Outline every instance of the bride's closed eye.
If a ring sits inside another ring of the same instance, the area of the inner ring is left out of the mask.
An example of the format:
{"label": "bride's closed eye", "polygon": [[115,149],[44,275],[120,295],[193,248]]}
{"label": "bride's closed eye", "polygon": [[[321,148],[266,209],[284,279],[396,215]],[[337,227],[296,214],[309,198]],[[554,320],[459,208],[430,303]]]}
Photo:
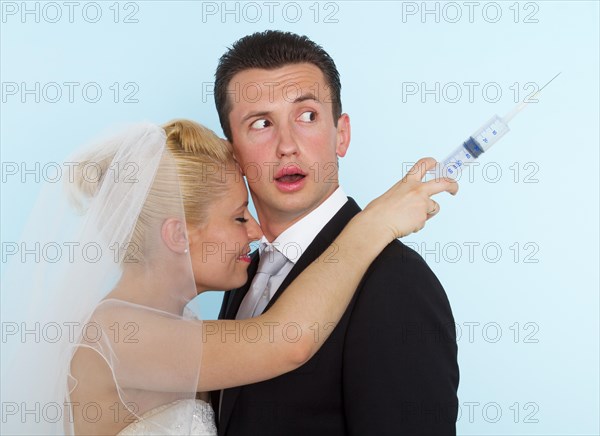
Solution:
{"label": "bride's closed eye", "polygon": [[243,217],[240,217],[236,218],[236,221],[238,221],[242,223],[247,223],[249,220]]}

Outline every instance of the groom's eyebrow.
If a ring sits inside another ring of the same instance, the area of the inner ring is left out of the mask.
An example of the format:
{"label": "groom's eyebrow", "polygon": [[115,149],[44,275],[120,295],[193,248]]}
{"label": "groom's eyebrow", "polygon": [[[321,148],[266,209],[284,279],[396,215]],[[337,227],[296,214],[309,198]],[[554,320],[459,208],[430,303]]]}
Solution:
{"label": "groom's eyebrow", "polygon": [[[300,103],[308,100],[312,100],[321,105],[321,101],[316,97],[314,93],[309,92],[299,96],[292,101],[292,103]],[[267,116],[271,114],[271,111],[254,111],[247,114],[243,117],[241,121],[242,123],[246,122],[250,118]]]}
{"label": "groom's eyebrow", "polygon": [[256,112],[251,112],[246,115],[242,118],[242,123],[246,122],[249,119],[255,117],[260,117],[268,115],[272,112],[269,111],[260,111]]}
{"label": "groom's eyebrow", "polygon": [[317,97],[311,92],[301,95],[294,100],[293,103],[297,103],[302,102],[308,100],[313,100],[318,103],[321,103]]}

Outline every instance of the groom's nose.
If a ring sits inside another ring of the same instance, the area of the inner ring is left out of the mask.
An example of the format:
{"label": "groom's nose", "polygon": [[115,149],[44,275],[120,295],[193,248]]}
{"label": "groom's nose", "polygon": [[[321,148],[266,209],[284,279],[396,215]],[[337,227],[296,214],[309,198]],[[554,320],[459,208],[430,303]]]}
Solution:
{"label": "groom's nose", "polygon": [[299,150],[297,142],[295,136],[291,127],[286,125],[281,125],[278,131],[276,153],[278,158],[281,158],[285,156],[291,156],[299,154]]}

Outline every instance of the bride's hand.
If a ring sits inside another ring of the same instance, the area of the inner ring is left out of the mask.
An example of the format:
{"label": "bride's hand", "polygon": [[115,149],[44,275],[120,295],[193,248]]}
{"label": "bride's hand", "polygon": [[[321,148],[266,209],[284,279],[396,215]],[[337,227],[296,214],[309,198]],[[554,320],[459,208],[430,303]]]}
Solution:
{"label": "bride's hand", "polygon": [[436,178],[426,182],[421,182],[426,172],[433,169],[437,162],[432,158],[423,158],[418,161],[405,176],[404,178],[394,185],[385,193],[368,204],[363,212],[371,225],[389,229],[391,240],[405,236],[422,229],[427,221],[438,213],[440,209],[439,204],[429,197],[433,195],[445,191],[455,196],[458,190],[457,182],[448,178]]}

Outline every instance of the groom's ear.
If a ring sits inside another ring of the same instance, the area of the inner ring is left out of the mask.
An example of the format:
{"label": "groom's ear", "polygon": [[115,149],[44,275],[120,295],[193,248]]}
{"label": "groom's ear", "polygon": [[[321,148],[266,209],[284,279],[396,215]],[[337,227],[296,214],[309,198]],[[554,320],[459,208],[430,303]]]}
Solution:
{"label": "groom's ear", "polygon": [[188,248],[188,241],[185,221],[179,218],[168,218],[163,223],[161,230],[161,236],[163,241],[168,248],[174,252],[181,254],[185,253]]}
{"label": "groom's ear", "polygon": [[220,139],[225,142],[227,147],[231,150],[233,157],[234,160],[240,170],[242,174],[242,176],[245,176],[244,168],[243,168],[237,155],[235,149],[232,144],[232,143],[225,139]]}
{"label": "groom's ear", "polygon": [[245,176],[245,173],[243,168],[235,153],[233,153],[233,156],[235,164],[237,168],[240,172],[242,176]]}
{"label": "groom's ear", "polygon": [[344,113],[339,117],[337,125],[336,140],[336,153],[338,157],[344,157],[348,149],[350,143],[351,135],[351,129],[349,115]]}

